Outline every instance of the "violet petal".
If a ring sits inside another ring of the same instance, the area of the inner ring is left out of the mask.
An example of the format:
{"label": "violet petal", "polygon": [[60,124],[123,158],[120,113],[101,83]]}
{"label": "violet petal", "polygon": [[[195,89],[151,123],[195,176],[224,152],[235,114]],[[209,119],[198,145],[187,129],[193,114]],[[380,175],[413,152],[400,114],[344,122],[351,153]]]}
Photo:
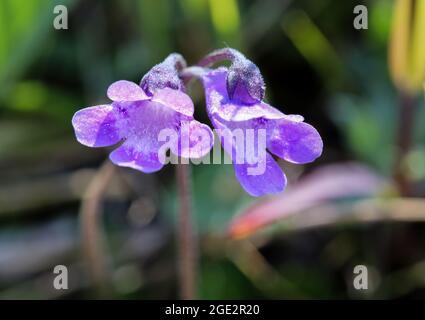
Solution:
{"label": "violet petal", "polygon": [[255,175],[249,174],[248,169],[253,167],[253,165],[245,164],[234,164],[235,172],[236,177],[246,192],[253,196],[259,197],[264,195],[276,193],[280,192],[284,190],[287,182],[285,175],[279,166],[268,152],[265,158],[266,159],[265,170],[263,174],[259,175]]}
{"label": "violet petal", "polygon": [[159,141],[160,130],[167,129],[173,130],[177,132],[182,116],[170,108],[160,103],[145,100],[134,102],[115,102],[114,106],[119,114],[117,124],[121,136],[126,139],[126,145],[130,148],[146,154],[157,153],[163,142]]}
{"label": "violet petal", "polygon": [[206,125],[199,122],[195,120],[188,122],[183,122],[180,129],[179,134],[179,139],[178,155],[184,158],[189,158],[196,159],[201,158],[208,154],[212,147],[214,142],[214,136],[212,130]]}
{"label": "violet petal", "polygon": [[120,80],[110,85],[107,91],[107,96],[113,101],[135,101],[149,99],[143,90],[143,89],[136,84],[132,82],[124,80]]}
{"label": "violet petal", "polygon": [[119,131],[116,125],[116,118],[111,105],[100,105],[82,109],[75,113],[72,119],[72,124],[74,128],[76,137],[81,144],[91,147],[100,147],[109,146],[118,143],[120,139]]}
{"label": "violet petal", "polygon": [[285,119],[270,121],[273,127],[267,142],[267,147],[272,153],[289,162],[300,164],[312,162],[321,155],[323,147],[322,139],[316,129],[310,125],[304,122],[298,122]]}
{"label": "violet petal", "polygon": [[124,144],[112,152],[109,156],[110,160],[115,164],[119,166],[132,168],[146,173],[150,173],[158,171],[163,167],[163,164],[159,161],[157,152],[142,152],[137,150],[132,146],[125,143]]}
{"label": "violet petal", "polygon": [[160,89],[155,92],[152,98],[152,101],[160,103],[178,112],[187,116],[193,116],[194,110],[194,106],[192,101],[190,97],[186,94],[180,91],[169,88],[163,88],[165,89]]}

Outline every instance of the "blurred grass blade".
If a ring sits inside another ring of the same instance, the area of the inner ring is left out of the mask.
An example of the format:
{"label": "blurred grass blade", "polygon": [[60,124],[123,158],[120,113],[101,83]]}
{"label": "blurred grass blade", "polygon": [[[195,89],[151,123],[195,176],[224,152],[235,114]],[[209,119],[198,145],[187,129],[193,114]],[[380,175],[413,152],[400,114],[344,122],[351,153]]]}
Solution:
{"label": "blurred grass blade", "polygon": [[144,44],[148,47],[150,53],[149,58],[149,64],[155,64],[161,61],[171,50],[171,41],[170,32],[171,28],[170,25],[172,21],[171,19],[173,15],[171,15],[173,2],[162,0],[150,0],[152,1],[138,0],[138,7],[141,21]]}
{"label": "blurred grass blade", "polygon": [[398,89],[414,95],[419,92],[425,79],[425,41],[424,37],[425,33],[425,1],[420,0],[416,1],[410,0],[396,0],[393,13],[393,21],[392,30],[389,47],[389,64],[390,72],[394,82]]}
{"label": "blurred grass blade", "polygon": [[369,18],[370,25],[369,30],[366,36],[370,37],[371,43],[372,45],[386,46],[389,38],[391,27],[391,17],[393,9],[393,2],[386,0],[376,0],[371,3]]}
{"label": "blurred grass blade", "polygon": [[209,0],[210,9],[212,22],[215,30],[219,38],[218,41],[220,42],[224,42],[231,47],[240,48],[239,30],[240,28],[240,17],[239,12],[238,5],[236,0]]}
{"label": "blurred grass blade", "polygon": [[0,1],[0,78],[1,76],[2,68],[4,64],[5,59],[8,52],[8,27],[6,21],[6,12],[5,8],[6,2],[2,1]]}
{"label": "blurred grass blade", "polygon": [[304,57],[318,72],[325,80],[333,79],[333,83],[338,83],[343,69],[343,63],[330,42],[317,26],[304,11],[296,10],[286,16],[282,24],[283,29],[294,45]]}
{"label": "blurred grass blade", "polygon": [[394,82],[399,88],[404,88],[408,87],[406,80],[408,47],[409,39],[409,25],[411,6],[411,0],[396,0],[394,5],[392,30],[389,48],[389,56],[390,72]]}
{"label": "blurred grass blade", "polygon": [[412,34],[411,55],[411,63],[410,68],[412,75],[412,79],[415,91],[419,91],[420,90],[425,79],[425,1],[419,0],[416,4],[414,12],[414,18]]}
{"label": "blurred grass blade", "polygon": [[36,0],[32,1],[14,0],[4,0],[0,2],[0,77],[4,70],[5,70],[15,51],[19,46],[20,42],[24,41],[28,34],[30,29],[34,29],[34,24],[37,24],[42,13],[42,9],[45,9],[48,2],[47,0]]}
{"label": "blurred grass blade", "polygon": [[59,4],[66,5],[69,11],[77,1],[75,0],[35,0],[31,1],[21,0],[2,0],[0,3],[0,99],[4,98],[13,84],[20,76],[24,71],[44,48],[44,43],[54,30],[52,24],[53,10],[54,6]]}
{"label": "blurred grass blade", "polygon": [[208,6],[206,0],[181,0],[181,5],[187,15],[193,18],[199,18],[204,17],[206,10],[204,9]]}

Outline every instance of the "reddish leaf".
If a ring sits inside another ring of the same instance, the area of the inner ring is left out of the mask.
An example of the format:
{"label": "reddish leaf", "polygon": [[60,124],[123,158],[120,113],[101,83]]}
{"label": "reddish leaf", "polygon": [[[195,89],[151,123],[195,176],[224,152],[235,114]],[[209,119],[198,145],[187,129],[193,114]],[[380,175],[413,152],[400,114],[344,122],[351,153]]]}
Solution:
{"label": "reddish leaf", "polygon": [[379,176],[370,169],[361,165],[353,163],[335,164],[320,168],[301,179],[298,183],[279,195],[257,202],[243,211],[243,212],[234,218],[229,227],[229,232],[231,236],[237,238],[246,236],[252,234],[260,229],[288,216],[298,213],[315,206],[332,200],[353,197],[369,197],[374,195],[385,185],[385,180]]}

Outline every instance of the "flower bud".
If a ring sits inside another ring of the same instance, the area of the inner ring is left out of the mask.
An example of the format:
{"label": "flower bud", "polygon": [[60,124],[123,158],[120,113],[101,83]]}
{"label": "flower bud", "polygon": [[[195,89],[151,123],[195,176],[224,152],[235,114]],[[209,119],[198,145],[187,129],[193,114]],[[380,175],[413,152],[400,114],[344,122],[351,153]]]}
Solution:
{"label": "flower bud", "polygon": [[179,90],[185,92],[185,87],[183,82],[180,78],[178,72],[182,69],[186,67],[186,63],[183,57],[180,54],[174,53],[168,56],[164,61],[154,66],[141,80],[140,85],[145,92],[149,95],[152,96],[156,90],[163,89],[167,87],[175,90]]}

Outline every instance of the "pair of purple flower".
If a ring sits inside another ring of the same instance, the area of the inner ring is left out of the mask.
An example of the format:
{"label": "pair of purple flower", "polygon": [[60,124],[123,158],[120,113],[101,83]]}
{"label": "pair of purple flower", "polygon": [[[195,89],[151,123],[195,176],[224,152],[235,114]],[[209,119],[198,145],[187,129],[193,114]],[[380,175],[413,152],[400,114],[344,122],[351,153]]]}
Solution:
{"label": "pair of purple flower", "polygon": [[[186,83],[193,77],[201,78],[205,91],[207,110],[211,122],[216,129],[229,131],[250,129],[257,133],[261,130],[266,134],[266,145],[255,144],[254,149],[256,153],[264,152],[265,157],[259,157],[265,170],[260,174],[251,174],[250,168],[258,165],[249,160],[250,155],[242,150],[246,161],[234,161],[235,156],[243,146],[230,135],[223,135],[219,137],[225,150],[232,158],[236,176],[243,188],[251,195],[258,196],[282,191],[286,185],[286,177],[270,153],[290,162],[299,164],[311,162],[321,155],[323,145],[320,135],[312,126],[304,122],[301,115],[286,115],[263,101],[265,86],[259,69],[235,49],[226,48],[209,54],[194,67],[187,67],[183,58],[177,54],[172,54],[161,63],[153,67],[143,78],[140,85],[124,80],[113,83],[107,90],[107,95],[113,103],[82,109],[75,114],[72,121],[77,140],[88,147],[102,147],[124,142],[110,154],[110,160],[116,165],[130,167],[148,173],[160,170],[164,166],[160,152],[164,143],[158,137],[163,129],[174,129],[177,133],[177,147],[171,149],[174,154],[186,158],[200,158],[208,154],[213,144],[213,133],[208,126],[197,121],[193,118],[194,108],[192,100],[186,93]],[[214,69],[207,68],[218,61],[227,59],[233,62],[229,68],[222,67]],[[208,136],[207,143],[198,137]]]}

